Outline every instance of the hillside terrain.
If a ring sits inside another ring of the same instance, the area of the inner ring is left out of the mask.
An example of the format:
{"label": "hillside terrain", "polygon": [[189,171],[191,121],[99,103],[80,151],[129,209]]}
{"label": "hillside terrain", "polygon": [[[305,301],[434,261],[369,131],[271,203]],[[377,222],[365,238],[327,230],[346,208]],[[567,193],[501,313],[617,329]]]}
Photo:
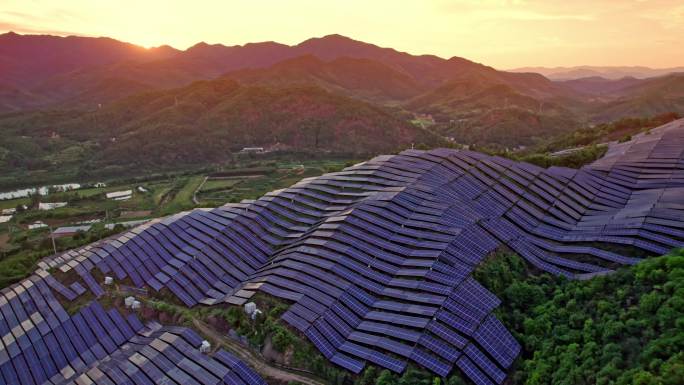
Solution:
{"label": "hillside terrain", "polygon": [[650,116],[671,112],[684,113],[684,73],[678,73],[634,82],[626,81],[633,84],[623,84],[619,87],[602,95],[606,102],[590,109],[592,113],[592,119],[597,122],[606,122],[625,117]]}
{"label": "hillside terrain", "polygon": [[0,168],[7,174],[29,171],[48,175],[65,168],[119,173],[132,167],[168,167],[228,161],[242,147],[265,147],[279,151],[330,152],[352,154],[390,152],[416,145],[444,145],[448,142],[503,150],[536,146],[554,137],[594,124],[625,118],[651,116],[672,112],[684,113],[681,82],[684,75],[676,74],[646,79],[626,78],[615,80],[599,78],[553,81],[537,73],[503,71],[459,57],[446,59],[431,55],[418,56],[336,35],[313,38],[292,46],[272,42],[254,43],[239,46],[199,43],[183,51],[167,47],[148,49],[106,38],[57,37],[8,33],[0,36],[0,95]]}
{"label": "hillside terrain", "polygon": [[501,254],[484,263],[476,273],[478,280],[502,299],[504,304],[499,311],[503,321],[523,344],[523,354],[507,383],[532,385],[551,384],[567,385],[590,384],[653,384],[674,385],[684,382],[684,337],[679,329],[684,311],[683,303],[684,251],[678,250],[666,255],[644,261],[634,267],[621,269],[614,274],[585,281],[568,281],[545,275],[540,276],[532,273],[518,256]]}
{"label": "hillside terrain", "polygon": [[280,88],[245,86],[228,79],[200,81],[182,88],[143,93],[125,98],[102,109],[91,112],[39,112],[6,114],[0,118],[4,133],[0,140],[0,168],[7,172],[74,167],[89,173],[121,172],[133,168],[154,169],[227,162],[244,147],[262,147],[269,149],[315,153],[371,154],[396,151],[416,143],[439,144],[440,138],[396,117],[383,109],[364,102],[337,95],[313,86],[295,86]]}
{"label": "hillside terrain", "polygon": [[598,76],[593,76],[591,77],[587,77],[569,80],[556,81],[560,85],[572,89],[575,91],[584,95],[590,95],[599,96],[603,95],[610,96],[620,91],[632,86],[643,83],[642,80],[632,77],[626,77],[618,79],[609,79]]}
{"label": "hillside terrain", "polygon": [[330,61],[324,61],[313,55],[307,55],[283,61],[268,68],[258,69],[245,69],[227,73],[223,77],[233,79],[243,84],[267,86],[284,87],[295,85],[315,85],[330,91],[365,100],[382,103],[398,103],[416,96],[428,89],[427,85],[420,83],[410,75],[400,70],[379,62],[368,59],[345,57],[336,58]]}

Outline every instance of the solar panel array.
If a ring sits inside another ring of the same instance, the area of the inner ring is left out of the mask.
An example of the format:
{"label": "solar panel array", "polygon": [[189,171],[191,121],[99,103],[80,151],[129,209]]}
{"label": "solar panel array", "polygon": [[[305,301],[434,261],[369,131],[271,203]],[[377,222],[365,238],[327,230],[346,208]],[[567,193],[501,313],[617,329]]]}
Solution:
{"label": "solar panel array", "polygon": [[73,301],[86,290],[79,284],[66,287],[45,271],[40,270],[20,283],[4,289],[0,294],[0,385],[62,384],[103,384],[158,384],[162,383],[251,385],[265,383],[255,372],[223,349],[211,355],[200,354],[198,349],[202,340],[195,332],[186,328],[145,328],[134,314],[125,316],[115,309],[106,310],[95,300],[72,315],[68,314],[57,299],[55,293]]}
{"label": "solar panel array", "polygon": [[473,270],[489,254],[503,245],[511,248],[540,270],[579,279],[606,273],[619,266],[637,263],[639,259],[622,252],[627,245],[644,253],[664,254],[674,247],[684,247],[684,186],[683,173],[684,124],[681,120],[609,150],[607,157],[579,170],[555,167],[548,169],[474,152],[442,149],[427,151],[407,150],[398,155],[378,157],[336,173],[305,179],[287,189],[274,191],[257,200],[188,212],[148,223],[112,239],[44,260],[40,268],[76,272],[83,284],[64,286],[55,281],[49,286],[69,299],[86,288],[98,297],[105,292],[91,275],[95,271],[157,290],[168,289],[187,305],[244,304],[258,291],[293,302],[281,318],[306,336],[331,362],[357,373],[369,363],[400,372],[412,361],[444,377],[456,367],[476,384],[500,384],[520,350],[519,344],[492,313],[500,301],[471,277]]}

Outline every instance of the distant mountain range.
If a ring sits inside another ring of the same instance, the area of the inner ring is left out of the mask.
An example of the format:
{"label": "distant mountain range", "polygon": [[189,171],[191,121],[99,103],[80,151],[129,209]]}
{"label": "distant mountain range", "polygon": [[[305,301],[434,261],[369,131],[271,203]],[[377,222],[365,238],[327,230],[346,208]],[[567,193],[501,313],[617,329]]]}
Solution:
{"label": "distant mountain range", "polygon": [[526,67],[513,69],[509,72],[526,73],[539,73],[552,80],[569,80],[592,77],[600,77],[608,79],[615,80],[627,77],[642,79],[662,76],[674,73],[684,73],[684,66],[668,68],[652,68],[640,66],[576,66],[574,67]]}
{"label": "distant mountain range", "polygon": [[[446,59],[430,55],[417,56],[335,35],[313,38],[292,46],[272,42],[254,43],[238,46],[200,43],[182,51],[167,46],[148,49],[106,38],[40,36],[9,33],[0,35],[0,114],[0,170],[7,167],[50,168],[66,163],[81,164],[91,161],[101,166],[163,162],[196,163],[225,160],[227,155],[243,146],[274,146],[294,151],[325,151],[364,154],[391,151],[417,143],[440,144],[446,137],[459,143],[508,147],[533,144],[592,122],[669,112],[684,112],[683,73],[643,79],[633,77],[614,79],[595,77],[554,81],[539,73],[502,71],[459,57]],[[418,116],[428,118],[419,126],[409,123]]]}
{"label": "distant mountain range", "polygon": [[[310,70],[337,72],[339,76],[354,77],[368,76],[364,86],[373,88],[377,82],[387,82],[381,72],[385,71],[397,81],[411,82],[412,91],[392,95],[392,99],[407,99],[457,78],[477,76],[520,87],[522,92],[539,97],[552,97],[560,91],[547,79],[535,74],[516,74],[497,71],[492,68],[457,57],[448,60],[433,56],[417,56],[357,41],[338,35],[310,39],[294,46],[289,46],[271,42],[247,44],[243,46],[228,46],[199,43],[182,52],[166,47],[149,50],[108,39],[100,39],[22,35],[10,34],[0,35],[0,60],[7,58],[5,74],[0,78],[0,82],[16,96],[16,89],[21,90],[24,98],[28,96],[35,102],[37,108],[57,105],[87,107],[91,108],[143,90],[184,86],[192,81],[212,79],[230,72],[247,69],[262,69],[278,64],[270,72],[259,75],[246,73],[234,74],[243,77],[279,77],[284,71],[288,82],[302,82],[321,79],[322,72],[308,74]],[[32,52],[46,57],[33,67],[25,63],[33,62]],[[29,101],[21,101],[20,106],[32,105]],[[100,55],[101,51],[112,51],[107,55]],[[326,68],[320,68],[324,62],[330,62]],[[43,53],[55,51],[54,57]],[[98,49],[87,49],[96,44]],[[74,48],[64,49],[72,44]]]}

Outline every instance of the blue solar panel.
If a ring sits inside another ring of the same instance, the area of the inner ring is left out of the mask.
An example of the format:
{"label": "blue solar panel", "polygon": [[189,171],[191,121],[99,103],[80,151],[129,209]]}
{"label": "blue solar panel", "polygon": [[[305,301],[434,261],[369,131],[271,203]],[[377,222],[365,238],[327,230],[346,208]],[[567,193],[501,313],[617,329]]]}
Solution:
{"label": "blue solar panel", "polygon": [[[444,377],[454,364],[476,384],[503,383],[506,371],[521,350],[517,342],[492,313],[500,301],[471,278],[472,271],[494,250],[506,245],[539,269],[573,278],[590,277],[622,264],[636,264],[639,259],[609,251],[611,245],[627,245],[649,253],[664,253],[683,244],[684,171],[681,165],[684,125],[658,131],[646,141],[638,138],[609,150],[607,156],[580,170],[540,167],[468,151],[441,149],[426,152],[411,150],[392,156],[382,156],[340,172],[303,180],[291,188],[271,193],[260,199],[206,211],[198,210],[145,224],[119,237],[46,259],[54,267],[68,262],[81,279],[66,286],[45,271],[31,277],[25,291],[17,286],[0,296],[0,334],[6,337],[0,355],[0,371],[5,381],[26,383],[39,382],[68,372],[67,365],[82,376],[91,364],[95,383],[124,383],[189,382],[262,383],[238,360],[218,352],[213,360],[196,352],[200,337],[171,327],[166,333],[147,330],[133,314],[125,316],[92,303],[70,317],[56,299],[71,301],[88,290],[99,297],[105,292],[93,276],[94,271],[158,291],[168,289],[187,306],[220,302],[243,304],[256,290],[294,303],[281,319],[306,335],[330,361],[358,374],[368,362],[400,372],[410,360]],[[133,339],[136,347],[130,351],[120,347]],[[151,345],[155,341],[167,341],[172,345]],[[127,360],[129,352],[138,359]]]}

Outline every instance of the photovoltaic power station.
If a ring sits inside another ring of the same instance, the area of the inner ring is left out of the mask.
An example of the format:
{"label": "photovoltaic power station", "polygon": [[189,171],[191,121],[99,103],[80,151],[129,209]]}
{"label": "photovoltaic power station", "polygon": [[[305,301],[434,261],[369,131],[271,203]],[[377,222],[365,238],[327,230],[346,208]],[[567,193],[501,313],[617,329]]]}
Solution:
{"label": "photovoltaic power station", "polygon": [[[113,238],[42,260],[34,275],[2,291],[0,298],[0,378],[7,384],[63,384],[161,383],[169,378],[178,383],[264,384],[256,373],[227,351],[204,355],[196,351],[202,339],[191,329],[157,325],[145,326],[133,315],[124,316],[114,309],[107,310],[96,300],[70,316],[56,298],[72,302],[89,290],[97,298],[106,292],[94,276],[106,275],[157,291],[167,289],[187,306],[228,304],[243,305],[257,293],[275,296],[291,304],[281,319],[309,339],[329,361],[358,374],[368,363],[400,373],[412,362],[444,377],[456,369],[477,384],[501,384],[521,347],[493,313],[501,301],[476,281],[471,274],[486,257],[503,246],[519,254],[537,270],[584,280],[684,245],[684,122],[679,120],[610,147],[605,157],[579,170],[555,167],[549,169],[470,151],[443,149],[426,151],[408,150],[396,155],[380,156],[338,172],[303,180],[289,188],[268,193],[260,199],[209,209],[199,209],[155,220]],[[74,282],[60,282],[50,270],[77,276]]]}

